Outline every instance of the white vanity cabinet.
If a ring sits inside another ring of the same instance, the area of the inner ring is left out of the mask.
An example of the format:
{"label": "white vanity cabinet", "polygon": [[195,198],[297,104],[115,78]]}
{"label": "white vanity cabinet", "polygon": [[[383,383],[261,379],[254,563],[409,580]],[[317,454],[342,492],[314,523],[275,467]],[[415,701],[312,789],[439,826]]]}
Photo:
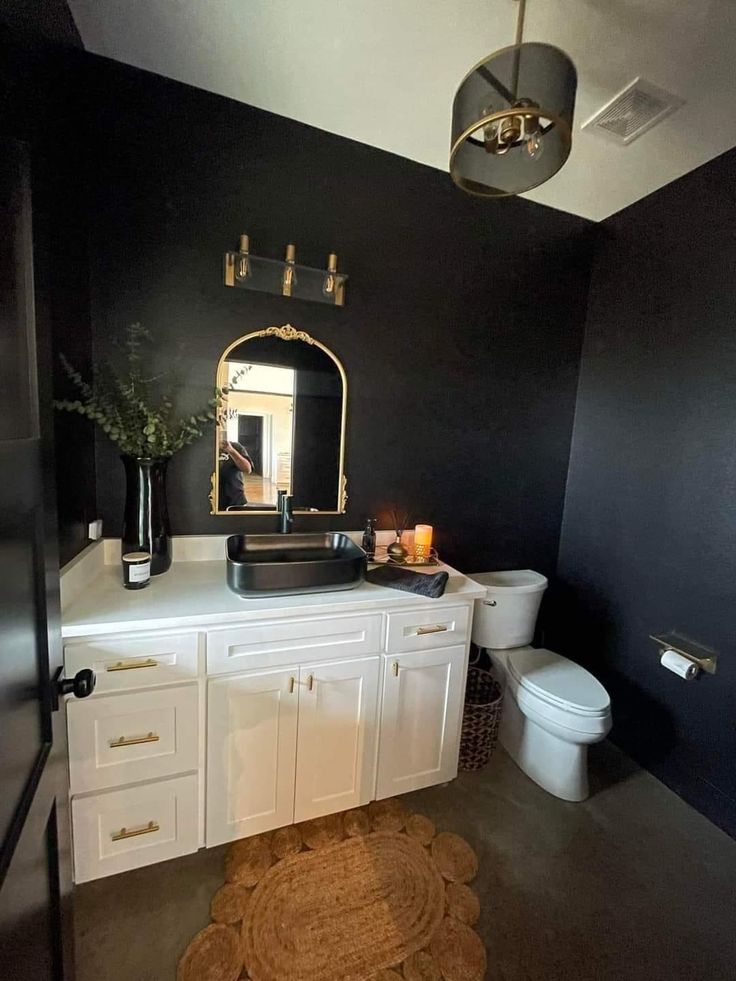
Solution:
{"label": "white vanity cabinet", "polygon": [[331,661],[214,678],[208,684],[207,779],[206,844],[210,846],[307,819],[355,807],[373,799],[380,656]]}
{"label": "white vanity cabinet", "polygon": [[206,844],[212,845],[289,824],[293,821],[298,712],[298,690],[293,683],[298,667],[291,666],[281,669],[219,677],[208,682],[208,692]]}
{"label": "white vanity cabinet", "polygon": [[380,727],[381,734],[376,789],[376,798],[381,799],[451,780],[457,775],[460,729],[462,717],[466,653],[464,645],[402,654],[384,656],[383,700]]}
{"label": "white vanity cabinet", "polygon": [[294,821],[299,821],[353,808],[373,800],[378,722],[378,705],[380,656],[353,660],[311,665],[300,670],[298,744],[294,815]]}
{"label": "white vanity cabinet", "polygon": [[[375,800],[448,781],[456,776],[473,603],[479,588],[458,574],[444,598],[434,601],[366,585],[348,593],[258,601],[249,606],[221,585],[222,566],[212,562],[212,584],[196,563],[175,564],[168,574],[139,595],[123,594],[112,574],[78,604],[88,615],[64,627],[66,673],[92,666],[97,675],[97,688],[88,699],[67,701],[75,876],[77,882],[131,869],[304,820],[357,807]],[[100,604],[113,607],[101,617]]]}
{"label": "white vanity cabinet", "polygon": [[66,674],[70,675],[84,667],[92,667],[96,676],[95,694],[83,700],[68,699],[67,722],[75,881],[81,882],[196,851],[200,842],[198,809],[202,734],[200,703],[200,635],[196,632],[133,632],[128,634],[66,640],[64,653]]}

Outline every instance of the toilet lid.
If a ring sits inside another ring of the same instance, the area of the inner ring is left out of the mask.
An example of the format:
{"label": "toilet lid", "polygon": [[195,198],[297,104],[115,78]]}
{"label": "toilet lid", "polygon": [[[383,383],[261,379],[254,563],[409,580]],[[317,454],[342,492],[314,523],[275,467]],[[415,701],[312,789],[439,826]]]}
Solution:
{"label": "toilet lid", "polygon": [[610,707],[610,700],[607,691],[593,675],[581,666],[554,652],[542,648],[538,649],[528,648],[509,653],[508,664],[509,672],[521,687],[544,699],[576,713],[587,715],[599,715],[608,711]]}

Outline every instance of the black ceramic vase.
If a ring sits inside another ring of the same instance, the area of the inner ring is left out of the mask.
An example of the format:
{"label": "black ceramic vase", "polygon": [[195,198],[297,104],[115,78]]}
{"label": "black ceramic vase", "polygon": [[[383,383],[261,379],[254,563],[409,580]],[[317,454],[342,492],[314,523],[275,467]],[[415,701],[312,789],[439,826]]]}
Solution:
{"label": "black ceramic vase", "polygon": [[171,565],[170,527],[166,494],[166,481],[167,459],[141,459],[122,454],[121,459],[125,468],[126,480],[126,494],[122,536],[122,555],[134,551],[145,551],[151,553],[151,576],[165,573]]}

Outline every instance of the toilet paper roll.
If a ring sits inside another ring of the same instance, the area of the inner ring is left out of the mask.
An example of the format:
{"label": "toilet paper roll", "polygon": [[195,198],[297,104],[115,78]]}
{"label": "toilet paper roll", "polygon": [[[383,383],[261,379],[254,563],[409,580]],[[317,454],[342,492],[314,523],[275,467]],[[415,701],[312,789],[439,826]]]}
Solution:
{"label": "toilet paper roll", "polygon": [[700,670],[697,665],[679,653],[671,649],[665,649],[661,656],[661,664],[666,668],[685,680],[690,681],[694,680]]}

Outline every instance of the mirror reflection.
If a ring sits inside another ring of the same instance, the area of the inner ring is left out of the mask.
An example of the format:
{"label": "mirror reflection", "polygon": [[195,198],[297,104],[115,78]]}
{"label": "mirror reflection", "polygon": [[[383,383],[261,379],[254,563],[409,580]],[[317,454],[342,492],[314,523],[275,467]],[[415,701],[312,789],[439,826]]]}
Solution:
{"label": "mirror reflection", "polygon": [[217,464],[214,477],[213,509],[217,513],[274,511],[280,490],[292,496],[294,511],[343,512],[345,504],[344,472],[345,376],[339,360],[323,345],[304,332],[288,326],[267,328],[239,339],[225,351],[218,365],[217,386],[223,396],[216,429]]}

